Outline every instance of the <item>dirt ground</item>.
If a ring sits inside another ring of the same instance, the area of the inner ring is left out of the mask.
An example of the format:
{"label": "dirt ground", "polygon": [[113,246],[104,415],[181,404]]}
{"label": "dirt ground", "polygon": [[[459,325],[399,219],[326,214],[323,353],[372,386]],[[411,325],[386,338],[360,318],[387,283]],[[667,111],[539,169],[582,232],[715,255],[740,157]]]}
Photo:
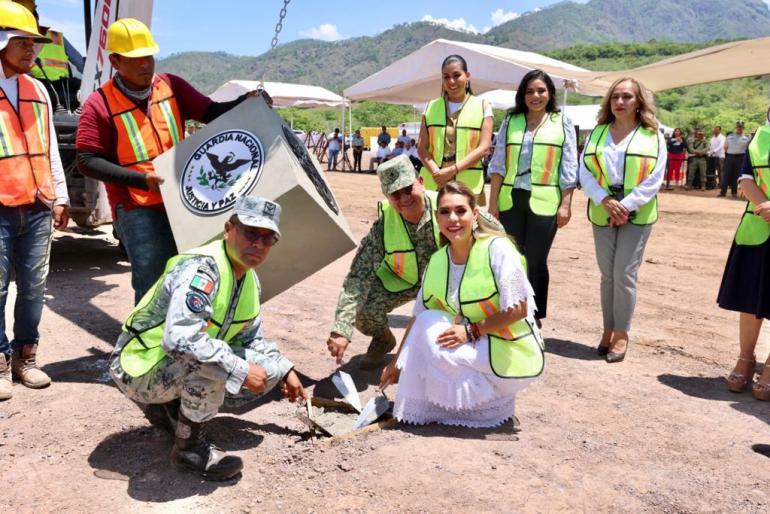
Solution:
{"label": "dirt ground", "polygon": [[[106,362],[132,301],[129,267],[107,230],[98,234],[59,233],[56,237],[41,332],[40,361],[54,385],[36,392],[16,384],[13,399],[0,404],[0,467],[4,483],[1,512],[326,512],[469,511],[568,512],[770,512],[770,459],[751,450],[755,443],[770,443],[770,406],[726,391],[724,381],[737,357],[737,314],[718,309],[715,300],[730,242],[744,204],[709,194],[661,194],[661,219],[654,229],[639,278],[639,297],[629,353],[624,363],[608,365],[593,352],[601,330],[597,268],[583,193],[576,194],[572,222],[557,235],[551,256],[551,303],[544,327],[548,359],[545,374],[518,397],[517,413],[522,429],[514,436],[511,425],[495,430],[398,426],[334,443],[310,440],[292,405],[273,394],[243,412],[219,414],[208,430],[216,443],[245,460],[243,477],[226,483],[208,483],[173,470],[167,461],[171,437],[148,424],[137,409],[108,380]],[[338,291],[352,258],[353,252],[267,303],[263,310],[267,334],[295,363],[306,384],[320,395],[332,395],[329,377],[337,369],[324,344],[332,320]],[[357,239],[364,236],[373,218],[380,189],[374,175],[330,173],[328,177]],[[368,341],[357,333],[344,368],[353,375],[364,399],[372,395],[379,374],[358,372],[357,362]],[[409,305],[390,316],[396,335],[402,334],[410,312]],[[770,349],[767,333],[762,335],[757,354],[762,361]]]}

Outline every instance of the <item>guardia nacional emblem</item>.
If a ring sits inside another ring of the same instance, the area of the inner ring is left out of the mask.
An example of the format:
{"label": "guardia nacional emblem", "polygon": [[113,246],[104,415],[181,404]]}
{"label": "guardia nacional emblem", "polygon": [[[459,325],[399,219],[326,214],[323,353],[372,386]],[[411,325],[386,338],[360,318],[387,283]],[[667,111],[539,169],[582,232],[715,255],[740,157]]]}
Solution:
{"label": "guardia nacional emblem", "polygon": [[194,213],[202,215],[215,215],[230,209],[238,197],[250,193],[260,177],[265,159],[263,146],[256,136],[246,130],[227,130],[214,135],[202,143],[189,158],[180,177],[180,192],[184,205]]}

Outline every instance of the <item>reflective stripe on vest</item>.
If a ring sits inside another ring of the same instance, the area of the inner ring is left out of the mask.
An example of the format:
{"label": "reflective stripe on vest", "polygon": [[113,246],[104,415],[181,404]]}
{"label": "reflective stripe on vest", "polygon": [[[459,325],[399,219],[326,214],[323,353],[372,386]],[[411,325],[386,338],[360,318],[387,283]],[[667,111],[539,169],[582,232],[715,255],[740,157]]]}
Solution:
{"label": "reflective stripe on vest", "polygon": [[[490,367],[497,376],[504,378],[524,378],[537,376],[541,373],[544,365],[544,346],[541,338],[525,318],[513,323],[497,333],[488,335]],[[518,253],[508,238],[488,237],[476,240],[471,249],[459,287],[460,313],[472,322],[480,321],[500,311],[499,291],[490,264],[489,248],[494,240],[503,239]],[[448,312],[454,316],[458,314],[449,304],[447,297],[449,270],[449,244],[433,254],[426,270],[423,286],[423,303],[427,309],[442,310]]]}
{"label": "reflective stripe on vest", "polygon": [[[770,199],[770,126],[760,126],[748,147],[748,151],[753,174],[756,183],[766,198]],[[744,246],[756,246],[765,243],[770,236],[770,225],[760,216],[754,214],[755,204],[748,202],[735,236],[736,244]]]}
{"label": "reflective stripe on vest", "polygon": [[[378,205],[379,215],[383,218],[384,232],[383,238],[384,242],[385,255],[376,272],[377,276],[385,289],[392,293],[398,293],[409,289],[417,285],[420,280],[416,251],[403,219],[399,213],[386,201],[380,201]],[[425,198],[429,205],[431,216],[431,223],[435,241],[438,249],[440,234],[435,217],[437,205],[437,193],[432,191],[426,191]]]}
{"label": "reflective stripe on vest", "polygon": [[[145,173],[154,171],[152,160],[179,142],[183,135],[182,119],[176,99],[169,85],[164,79],[160,78],[154,81],[149,101],[149,116],[115,86],[114,81],[110,80],[99,90],[103,96],[110,112],[117,135],[116,150],[119,165]],[[128,187],[131,197],[137,204],[145,206],[162,203],[162,196],[158,193]]]}
{"label": "reflective stripe on vest", "polygon": [[[533,137],[531,165],[531,186],[530,207],[533,213],[544,216],[551,216],[555,215],[561,202],[561,191],[559,185],[559,172],[565,138],[562,113],[551,113],[536,131]],[[501,212],[509,210],[513,207],[511,194],[517,174],[522,145],[526,131],[526,114],[516,114],[509,119],[506,135],[506,175],[499,192],[498,205]]]}
{"label": "reflective stripe on vest", "polygon": [[[133,335],[132,339],[123,347],[120,357],[121,368],[130,376],[138,377],[147,373],[167,356],[161,345],[165,329],[165,317],[160,318],[154,326],[139,326],[157,312],[157,303],[162,292],[164,280],[171,269],[179,262],[191,256],[200,255],[212,257],[215,261],[219,275],[219,283],[217,291],[212,301],[212,315],[205,333],[210,337],[219,339],[231,344],[232,339],[260,314],[259,291],[256,275],[252,269],[246,272],[239,285],[236,280],[222,240],[218,240],[204,246],[189,251],[169,259],[164,273],[140,301],[129,316],[123,327],[123,331]],[[237,297],[237,304],[233,303]]]}
{"label": "reflective stripe on vest", "polygon": [[53,42],[43,45],[38,57],[43,66],[42,72],[38,65],[35,65],[29,73],[34,77],[42,80],[47,79],[51,81],[55,81],[70,76],[68,59],[62,33],[50,30],[45,35]]}
{"label": "reflective stripe on vest", "polygon": [[34,203],[38,193],[48,200],[55,200],[55,192],[50,162],[50,122],[49,117],[50,107],[47,102],[43,87],[38,81],[22,73],[18,78],[18,112],[9,101],[4,91],[0,87],[0,204],[10,207]]}
{"label": "reflective stripe on vest", "polygon": [[[460,162],[469,153],[479,146],[481,137],[481,130],[484,120],[484,107],[483,100],[470,94],[458,114],[456,129],[455,162]],[[431,101],[426,110],[425,119],[429,137],[429,150],[436,164],[441,168],[443,161],[447,119],[447,106],[444,96]],[[456,178],[470,187],[475,194],[479,194],[483,188],[484,182],[482,160],[480,159],[458,174]],[[427,167],[423,167],[421,173],[427,190],[436,191],[438,187]]]}
{"label": "reflective stripe on vest", "polygon": [[[634,188],[646,179],[655,167],[659,149],[659,140],[656,132],[640,126],[634,130],[625,153],[624,172],[624,196],[629,195]],[[589,137],[584,152],[584,163],[603,189],[610,195],[610,185],[604,169],[603,154],[609,131],[609,124],[595,126]],[[639,208],[629,222],[636,225],[646,225],[654,223],[658,219],[657,206],[657,196],[647,203]],[[596,204],[589,198],[587,212],[589,219],[595,226],[609,226],[609,215],[602,204]]]}

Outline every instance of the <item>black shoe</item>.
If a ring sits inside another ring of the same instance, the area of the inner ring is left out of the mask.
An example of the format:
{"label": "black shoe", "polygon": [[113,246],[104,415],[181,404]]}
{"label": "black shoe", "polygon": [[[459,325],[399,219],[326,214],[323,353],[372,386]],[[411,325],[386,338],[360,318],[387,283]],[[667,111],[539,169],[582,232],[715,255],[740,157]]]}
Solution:
{"label": "black shoe", "polygon": [[596,349],[599,356],[605,356],[608,354],[609,350],[609,346],[598,345]]}
{"label": "black shoe", "polygon": [[621,362],[624,360],[630,341],[625,344],[626,345],[625,349],[621,352],[615,352],[608,349],[605,359],[607,363],[614,363]]}
{"label": "black shoe", "polygon": [[179,412],[180,402],[179,398],[164,404],[144,404],[135,402],[152,426],[167,431],[171,434],[175,433]]}
{"label": "black shoe", "polygon": [[173,466],[178,469],[195,473],[208,480],[219,481],[230,479],[240,473],[243,468],[243,462],[239,457],[228,454],[204,439],[204,424],[191,422],[180,413],[176,431],[175,444],[170,455],[170,459]]}

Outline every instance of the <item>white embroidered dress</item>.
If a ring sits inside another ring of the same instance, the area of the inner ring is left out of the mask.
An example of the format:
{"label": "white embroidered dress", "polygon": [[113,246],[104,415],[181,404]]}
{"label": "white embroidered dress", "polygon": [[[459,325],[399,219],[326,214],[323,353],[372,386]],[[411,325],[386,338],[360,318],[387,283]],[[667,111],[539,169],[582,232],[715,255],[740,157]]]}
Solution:
{"label": "white embroidered dress", "polygon": [[[396,366],[401,370],[394,408],[394,416],[400,421],[416,424],[437,423],[478,428],[499,426],[514,415],[515,395],[535,379],[508,379],[497,377],[490,368],[488,336],[483,336],[476,344],[466,343],[454,349],[443,349],[435,343],[437,337],[453,324],[452,316],[445,311],[427,310],[422,304],[422,288],[417,296],[413,314],[416,318],[399,356]],[[534,293],[517,255],[502,239],[490,244],[490,258],[492,270],[499,290],[501,310],[513,307],[526,299],[529,307],[528,320],[536,332]],[[465,266],[455,264],[450,260],[448,301],[453,308],[459,310],[459,288]]]}

